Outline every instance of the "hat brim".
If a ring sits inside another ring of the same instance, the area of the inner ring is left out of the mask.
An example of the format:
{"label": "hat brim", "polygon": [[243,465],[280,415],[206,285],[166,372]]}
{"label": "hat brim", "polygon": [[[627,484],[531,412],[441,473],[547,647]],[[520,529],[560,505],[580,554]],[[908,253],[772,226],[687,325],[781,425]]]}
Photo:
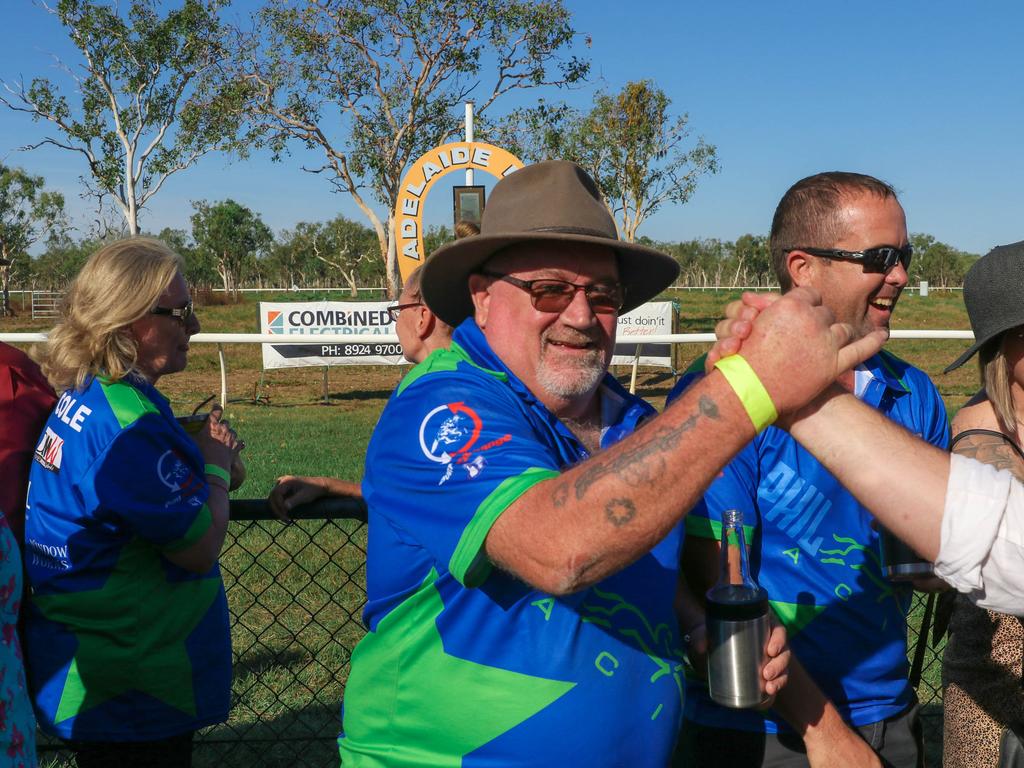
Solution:
{"label": "hat brim", "polygon": [[474,309],[468,286],[469,276],[478,271],[485,262],[499,251],[514,244],[530,242],[581,243],[609,248],[617,253],[624,301],[620,314],[624,314],[653,298],[670,286],[679,274],[679,264],[668,255],[647,246],[602,237],[570,233],[544,232],[518,232],[507,234],[477,235],[463,238],[444,245],[427,258],[423,266],[421,288],[424,301],[431,310],[446,323],[454,327],[473,314]]}
{"label": "hat brim", "polygon": [[948,373],[958,368],[964,364],[986,344],[993,339],[996,338],[1011,328],[1016,327],[1016,325],[1011,325],[1006,328],[1001,329],[991,333],[982,339],[978,340],[962,354],[952,363],[943,370],[943,373]]}

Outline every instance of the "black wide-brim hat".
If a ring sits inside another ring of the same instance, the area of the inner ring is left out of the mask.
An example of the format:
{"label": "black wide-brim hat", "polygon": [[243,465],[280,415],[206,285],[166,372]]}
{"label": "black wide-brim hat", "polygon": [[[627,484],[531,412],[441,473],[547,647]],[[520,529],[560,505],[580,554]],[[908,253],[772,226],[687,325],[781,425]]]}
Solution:
{"label": "black wide-brim hat", "polygon": [[973,345],[944,370],[947,373],[959,367],[974,355],[985,344],[1006,331],[1024,324],[1024,241],[996,247],[974,263],[965,275],[963,294],[975,340]]}
{"label": "black wide-brim hat", "polygon": [[641,305],[671,285],[679,274],[679,265],[669,256],[653,248],[619,240],[614,222],[593,179],[579,166],[567,161],[546,161],[525,167],[500,180],[494,187],[483,212],[480,234],[462,238],[441,247],[427,258],[422,268],[421,290],[425,302],[434,313],[449,325],[456,325],[474,312],[467,281],[494,254],[511,245],[529,242],[565,242],[591,244],[610,248],[617,253],[620,280],[624,293],[623,314]]}

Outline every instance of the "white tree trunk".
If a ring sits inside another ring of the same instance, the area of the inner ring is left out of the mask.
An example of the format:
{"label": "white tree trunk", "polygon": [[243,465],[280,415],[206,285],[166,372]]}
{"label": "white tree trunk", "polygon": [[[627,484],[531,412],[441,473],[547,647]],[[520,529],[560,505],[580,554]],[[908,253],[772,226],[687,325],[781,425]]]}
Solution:
{"label": "white tree trunk", "polygon": [[397,258],[397,246],[394,234],[394,223],[393,214],[389,211],[387,222],[387,247],[385,260],[386,268],[387,292],[389,298],[393,299],[397,299],[400,291],[399,287],[400,281]]}
{"label": "white tree trunk", "polygon": [[225,294],[227,295],[230,289],[229,270],[228,272],[227,266],[224,260],[218,260],[217,270],[221,279]]}

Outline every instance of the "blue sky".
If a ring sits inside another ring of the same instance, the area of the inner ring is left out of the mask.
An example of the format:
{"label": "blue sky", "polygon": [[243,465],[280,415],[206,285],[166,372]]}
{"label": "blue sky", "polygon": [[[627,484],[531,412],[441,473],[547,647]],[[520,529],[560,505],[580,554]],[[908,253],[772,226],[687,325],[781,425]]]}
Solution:
{"label": "blue sky", "polygon": [[[1009,2],[957,2],[917,0],[730,2],[567,0],[577,29],[591,38],[592,83],[566,97],[578,106],[586,106],[598,86],[616,90],[629,80],[652,78],[672,97],[674,111],[689,113],[693,130],[718,147],[721,173],[703,180],[689,204],[663,209],[640,229],[654,239],[734,238],[746,232],[766,233],[778,198],[794,180],[821,170],[840,169],[872,173],[892,183],[901,194],[911,231],[927,232],[959,248],[981,254],[995,245],[1023,239],[1024,161],[1020,138],[1024,115],[1024,58],[1020,57],[1019,31],[1024,23],[1024,4]],[[143,215],[142,225],[151,232],[166,226],[189,228],[190,200],[233,198],[259,212],[274,230],[343,213],[359,220],[359,211],[322,178],[303,172],[298,158],[275,164],[262,155],[240,163],[214,155],[170,181]],[[0,79],[54,73],[51,52],[71,59],[61,28],[30,0],[4,0],[6,38],[0,53]],[[84,164],[78,156],[52,150],[21,153],[15,149],[41,136],[43,127],[22,115],[0,111],[0,161],[40,174],[66,193],[79,227],[88,227],[89,208],[76,197]],[[451,206],[447,199],[428,205],[428,217],[440,222]],[[239,14],[255,3],[236,1]]]}

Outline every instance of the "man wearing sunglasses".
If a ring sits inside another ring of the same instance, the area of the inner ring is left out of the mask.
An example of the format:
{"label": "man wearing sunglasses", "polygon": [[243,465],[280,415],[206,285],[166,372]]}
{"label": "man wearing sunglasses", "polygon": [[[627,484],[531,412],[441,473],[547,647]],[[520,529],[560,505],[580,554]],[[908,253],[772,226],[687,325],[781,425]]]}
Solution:
{"label": "man wearing sunglasses", "polygon": [[[915,695],[908,681],[905,617],[912,590],[886,582],[878,561],[878,535],[871,515],[819,462],[784,431],[769,426],[731,462],[686,519],[687,534],[682,567],[691,601],[682,621],[691,639],[690,658],[703,662],[703,595],[718,577],[718,527],[725,510],[740,509],[750,527],[751,565],[790,636],[794,658],[789,683],[769,713],[728,709],[712,702],[703,681],[695,679],[689,688],[676,765],[783,766],[815,765],[876,766],[880,755],[887,765],[910,768],[919,765],[921,745]],[[890,185],[862,174],[831,172],[804,178],[789,189],[779,204],[772,223],[770,249],[783,293],[802,287],[815,289],[825,307],[862,337],[886,329],[906,281],[911,255],[903,209]],[[846,390],[939,448],[947,448],[949,425],[941,398],[926,374],[882,350],[838,379]],[[703,358],[695,363],[670,395],[670,402],[703,376]]]}
{"label": "man wearing sunglasses", "polygon": [[[435,351],[405,377],[383,411],[368,448],[363,488],[369,511],[366,624],[369,630],[354,652],[345,694],[341,753],[344,765],[665,765],[670,758],[682,709],[681,639],[674,611],[682,517],[729,458],[755,435],[755,421],[725,374],[714,372],[660,416],[607,375],[618,317],[667,289],[679,270],[672,258],[645,246],[621,241],[595,182],[571,162],[550,161],[523,168],[496,183],[484,212],[480,233],[439,248],[422,267],[422,296],[432,311],[456,329],[449,350]],[[850,335],[819,308],[785,298],[758,318],[772,334],[770,343],[748,343],[743,356],[759,370],[780,414],[804,402],[834,378],[837,349]],[[785,681],[784,633],[773,631],[763,681],[772,696]],[[859,352],[840,352],[851,365]]]}

